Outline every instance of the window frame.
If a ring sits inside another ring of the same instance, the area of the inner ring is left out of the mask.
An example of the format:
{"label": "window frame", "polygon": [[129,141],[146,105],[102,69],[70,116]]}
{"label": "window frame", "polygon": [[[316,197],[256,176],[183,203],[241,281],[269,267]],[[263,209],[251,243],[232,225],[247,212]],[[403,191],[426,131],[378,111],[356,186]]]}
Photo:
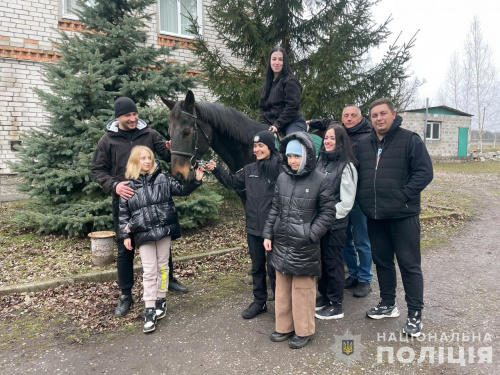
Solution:
{"label": "window frame", "polygon": [[[181,31],[182,26],[181,21],[181,12],[177,11],[177,20],[178,28],[177,32],[175,32],[164,30],[162,28],[160,15],[161,15],[162,0],[158,0],[157,4],[158,6],[158,33],[162,35],[174,36],[179,38],[188,39],[195,39],[195,36],[193,35],[182,34]],[[197,6],[197,14],[196,14],[198,21],[200,33],[203,35],[203,24],[202,20],[203,8],[203,0],[196,0]],[[181,9],[180,0],[176,0],[177,4],[177,9]]]}
{"label": "window frame", "polygon": [[[425,139],[428,140],[440,140],[441,136],[441,129],[442,123],[438,121],[427,121],[426,125],[425,134]],[[436,138],[433,137],[434,132],[434,128],[437,124],[438,128],[438,137]],[[427,130],[429,125],[430,125],[430,129],[429,131],[430,137],[427,136]]]}
{"label": "window frame", "polygon": [[62,18],[74,20],[78,20],[78,16],[75,14],[68,11],[68,1],[70,0],[61,0],[62,2]]}
{"label": "window frame", "polygon": [[[67,8],[68,2],[70,0],[61,0],[62,2],[62,18],[66,19],[77,20],[78,20],[78,16],[74,13],[69,12]],[[86,1],[92,3],[89,5],[95,5],[94,0],[88,0]]]}

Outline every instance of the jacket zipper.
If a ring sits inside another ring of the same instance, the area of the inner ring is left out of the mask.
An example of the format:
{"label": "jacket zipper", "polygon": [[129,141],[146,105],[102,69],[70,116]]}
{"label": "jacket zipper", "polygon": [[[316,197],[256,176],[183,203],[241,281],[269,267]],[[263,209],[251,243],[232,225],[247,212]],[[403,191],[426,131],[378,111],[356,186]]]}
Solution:
{"label": "jacket zipper", "polygon": [[[289,224],[290,212],[290,208],[289,208],[287,216],[286,225],[287,230],[286,233],[286,240],[287,246],[284,258],[284,264],[283,262],[284,269],[286,263],[290,245],[289,244]],[[290,195],[290,200],[293,200],[291,199],[294,195],[294,192],[296,185],[297,180],[294,177],[294,183],[291,196]]]}
{"label": "jacket zipper", "polygon": [[145,193],[146,201],[147,208],[150,216],[150,224],[153,231],[155,230],[155,229],[153,225],[153,216],[151,208],[151,202],[149,193],[148,189],[147,180],[146,176],[143,176],[143,184]]}
{"label": "jacket zipper", "polygon": [[374,192],[374,216],[376,220],[377,218],[377,199],[376,186],[376,182],[378,166],[379,161],[382,154],[384,145],[383,144],[380,152],[380,156],[378,153],[378,148],[377,146],[375,147],[376,151],[376,163],[374,177],[374,186],[373,184]]}

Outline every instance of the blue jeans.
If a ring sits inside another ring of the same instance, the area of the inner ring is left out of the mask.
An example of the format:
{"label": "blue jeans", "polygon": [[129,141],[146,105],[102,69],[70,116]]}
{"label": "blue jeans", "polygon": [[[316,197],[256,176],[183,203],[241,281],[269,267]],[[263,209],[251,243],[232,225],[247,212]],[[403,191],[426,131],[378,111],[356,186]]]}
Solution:
{"label": "blue jeans", "polygon": [[362,212],[356,200],[349,215],[349,222],[346,231],[347,238],[343,251],[344,260],[348,268],[349,276],[357,278],[359,282],[371,282],[373,277],[372,270],[372,258],[370,242],[367,229],[367,218]]}
{"label": "blue jeans", "polygon": [[295,120],[289,124],[285,127],[285,136],[290,134],[294,132],[302,131],[307,132],[307,126],[303,117],[304,116],[300,116]]}

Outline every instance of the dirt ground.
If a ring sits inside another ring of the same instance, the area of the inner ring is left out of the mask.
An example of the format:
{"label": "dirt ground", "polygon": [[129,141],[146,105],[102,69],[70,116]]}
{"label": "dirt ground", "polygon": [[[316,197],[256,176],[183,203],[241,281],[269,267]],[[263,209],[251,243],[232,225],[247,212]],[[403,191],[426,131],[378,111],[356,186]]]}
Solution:
{"label": "dirt ground", "polygon": [[[482,174],[460,174],[437,172],[444,179],[450,182],[445,188],[473,192],[477,199],[477,215],[462,226],[458,234],[448,240],[425,251],[423,255],[423,268],[425,284],[424,336],[422,340],[403,341],[400,332],[405,320],[406,308],[402,286],[399,279],[397,304],[402,312],[400,318],[377,321],[365,317],[365,311],[378,302],[378,285],[374,279],[373,292],[366,298],[356,299],[346,290],[344,302],[345,318],[338,321],[316,321],[316,338],[303,350],[290,350],[286,343],[273,343],[268,338],[274,327],[273,303],[269,303],[269,312],[249,321],[241,319],[240,312],[250,303],[250,288],[239,288],[230,296],[214,296],[216,303],[205,309],[196,305],[196,290],[181,298],[190,299],[190,303],[171,303],[167,317],[161,321],[155,334],[147,335],[138,330],[105,336],[96,336],[79,344],[49,346],[45,350],[43,339],[2,350],[0,354],[0,374],[14,373],[61,374],[250,374],[258,373],[295,374],[500,374],[500,326],[500,288],[498,282],[500,208],[500,175]],[[351,357],[341,353],[340,343],[342,338],[354,340],[354,351]],[[429,189],[442,189],[437,184]]]}

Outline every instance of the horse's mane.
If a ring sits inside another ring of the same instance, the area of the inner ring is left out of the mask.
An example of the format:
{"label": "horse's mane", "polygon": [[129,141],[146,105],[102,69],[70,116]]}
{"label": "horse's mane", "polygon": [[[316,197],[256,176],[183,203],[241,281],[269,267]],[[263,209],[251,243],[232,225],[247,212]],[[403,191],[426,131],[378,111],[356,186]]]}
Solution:
{"label": "horse's mane", "polygon": [[[217,103],[203,102],[197,102],[195,105],[198,115],[200,121],[206,122],[212,124],[216,131],[222,134],[226,134],[230,137],[242,143],[248,144],[252,143],[254,135],[260,131],[269,129],[267,125],[254,121],[244,114],[232,108]],[[172,112],[174,116],[179,116],[181,109],[180,101],[179,105],[175,106]]]}

